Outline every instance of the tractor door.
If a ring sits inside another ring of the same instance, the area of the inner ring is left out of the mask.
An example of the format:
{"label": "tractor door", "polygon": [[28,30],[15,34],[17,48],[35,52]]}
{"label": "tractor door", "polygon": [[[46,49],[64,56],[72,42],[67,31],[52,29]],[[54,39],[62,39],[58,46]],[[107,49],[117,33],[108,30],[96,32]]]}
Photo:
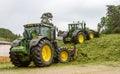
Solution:
{"label": "tractor door", "polygon": [[75,24],[69,24],[69,37],[71,37],[73,32],[77,29],[76,28]]}
{"label": "tractor door", "polygon": [[83,24],[80,23],[75,26],[77,26],[77,30],[83,31],[84,29]]}
{"label": "tractor door", "polygon": [[41,35],[50,39],[51,39],[51,28],[44,26],[42,27],[41,28]]}

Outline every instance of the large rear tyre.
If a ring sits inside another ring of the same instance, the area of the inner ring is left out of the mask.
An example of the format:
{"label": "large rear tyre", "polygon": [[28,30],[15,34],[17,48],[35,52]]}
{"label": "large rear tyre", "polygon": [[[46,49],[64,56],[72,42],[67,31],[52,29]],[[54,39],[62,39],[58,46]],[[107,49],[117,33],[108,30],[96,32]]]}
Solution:
{"label": "large rear tyre", "polygon": [[64,47],[60,47],[57,52],[58,54],[57,55],[58,61],[62,63],[66,63],[70,61],[70,53],[68,49]]}
{"label": "large rear tyre", "polygon": [[48,66],[52,64],[53,58],[53,50],[51,49],[53,49],[50,43],[47,39],[42,39],[37,46],[36,46],[32,48],[32,53],[31,51],[32,55],[32,59],[35,65],[39,67],[42,66]]}
{"label": "large rear tyre", "polygon": [[19,56],[15,53],[11,53],[10,51],[10,58],[13,65],[17,67],[28,67],[30,63],[30,61],[21,61],[21,57],[20,59]]}
{"label": "large rear tyre", "polygon": [[74,38],[74,42],[75,44],[79,43],[83,43],[85,40],[85,34],[81,32],[79,32]]}

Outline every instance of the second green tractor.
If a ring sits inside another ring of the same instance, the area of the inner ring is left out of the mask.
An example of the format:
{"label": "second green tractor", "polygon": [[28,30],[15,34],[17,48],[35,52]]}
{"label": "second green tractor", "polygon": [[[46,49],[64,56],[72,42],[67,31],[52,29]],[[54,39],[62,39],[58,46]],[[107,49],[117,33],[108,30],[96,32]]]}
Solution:
{"label": "second green tractor", "polygon": [[96,37],[99,37],[99,33],[93,30],[88,29],[87,27],[86,29],[86,23],[84,22],[81,23],[79,22],[75,23],[68,24],[68,31],[59,31],[58,36],[62,36],[63,37],[63,41],[66,45],[66,43],[71,43],[71,42],[75,44],[80,43],[82,43],[86,40],[92,39]]}

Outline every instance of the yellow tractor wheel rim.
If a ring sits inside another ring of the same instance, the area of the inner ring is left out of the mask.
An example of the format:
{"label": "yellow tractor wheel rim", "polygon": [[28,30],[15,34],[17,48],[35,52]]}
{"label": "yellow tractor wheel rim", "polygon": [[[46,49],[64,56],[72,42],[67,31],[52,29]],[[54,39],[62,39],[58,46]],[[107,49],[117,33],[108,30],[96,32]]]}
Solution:
{"label": "yellow tractor wheel rim", "polygon": [[84,37],[81,33],[78,38],[79,43],[83,43],[84,41]]}
{"label": "yellow tractor wheel rim", "polygon": [[90,35],[90,39],[94,38],[94,34],[92,33],[90,33],[89,37]]}
{"label": "yellow tractor wheel rim", "polygon": [[62,51],[60,55],[60,57],[62,61],[66,61],[68,58],[68,53],[66,51]]}
{"label": "yellow tractor wheel rim", "polygon": [[51,49],[49,45],[44,45],[42,49],[42,56],[43,60],[47,62],[48,61],[51,59]]}

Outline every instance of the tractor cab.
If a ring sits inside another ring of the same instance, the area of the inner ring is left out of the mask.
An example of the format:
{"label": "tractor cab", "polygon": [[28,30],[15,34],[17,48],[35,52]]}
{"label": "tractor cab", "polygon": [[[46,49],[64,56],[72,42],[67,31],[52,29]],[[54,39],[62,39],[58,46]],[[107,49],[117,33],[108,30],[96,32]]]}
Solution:
{"label": "tractor cab", "polygon": [[34,38],[35,37],[39,37],[37,36],[41,37],[39,36],[46,37],[51,40],[52,38],[53,40],[53,36],[52,33],[53,35],[55,31],[55,27],[54,27],[50,25],[45,24],[41,24],[37,23],[38,24],[30,24],[24,25],[24,33],[23,34],[25,38],[30,39]]}
{"label": "tractor cab", "polygon": [[69,31],[74,31],[78,29],[83,29],[83,26],[81,24],[75,23],[77,24],[74,23],[72,24],[68,24],[68,27]]}
{"label": "tractor cab", "polygon": [[82,31],[86,29],[86,24],[84,23],[78,23],[80,22],[76,23],[68,24],[68,30],[73,32],[77,30],[81,30]]}
{"label": "tractor cab", "polygon": [[28,25],[24,25],[24,30],[23,34],[25,38],[30,39],[31,39],[36,36],[39,35],[39,28],[38,24],[26,24]]}
{"label": "tractor cab", "polygon": [[68,24],[68,26],[69,36],[72,36],[72,33],[78,31],[79,30],[80,31],[84,31],[85,29],[85,25],[86,24],[82,23],[77,22],[79,23],[74,23]]}

